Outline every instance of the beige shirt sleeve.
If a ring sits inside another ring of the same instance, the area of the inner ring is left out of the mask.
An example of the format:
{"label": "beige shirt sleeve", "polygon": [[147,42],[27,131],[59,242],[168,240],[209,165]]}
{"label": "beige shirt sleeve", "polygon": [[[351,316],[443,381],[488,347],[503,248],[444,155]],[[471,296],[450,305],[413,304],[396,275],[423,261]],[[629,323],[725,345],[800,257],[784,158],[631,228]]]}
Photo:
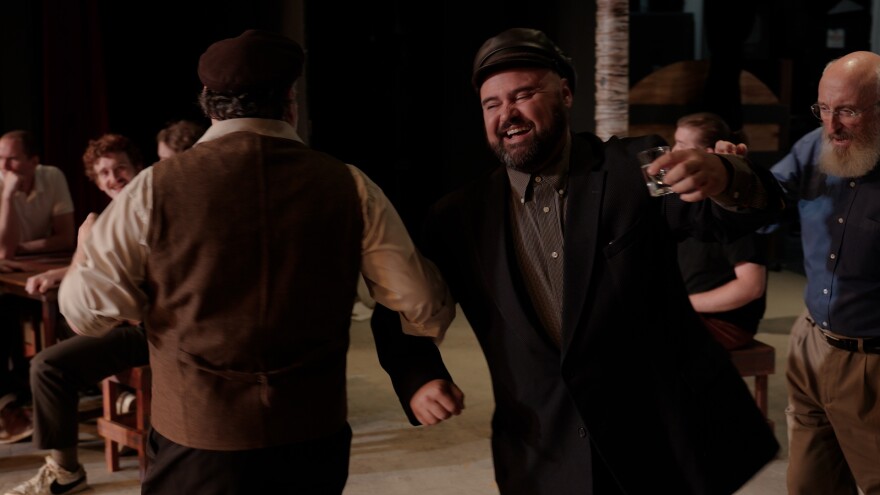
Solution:
{"label": "beige shirt sleeve", "polygon": [[[148,296],[141,290],[149,250],[146,239],[152,206],[152,169],[148,168],[136,177],[108,207],[95,223],[90,236],[82,245],[84,260],[81,265],[72,265],[59,290],[59,303],[62,314],[83,335],[101,336],[123,321],[142,321]],[[447,287],[435,266],[417,250],[396,210],[376,184],[355,167],[349,166],[356,183],[361,202],[364,224],[362,243],[362,274],[373,298],[390,309],[400,312],[404,331],[409,334],[441,338],[455,316],[455,306]]]}
{"label": "beige shirt sleeve", "polygon": [[396,210],[378,186],[356,167],[349,165],[356,183],[361,202],[365,226],[362,247],[362,274],[373,298],[390,309],[400,312],[403,331],[412,335],[429,336],[441,339],[455,316],[455,304],[447,287],[434,264],[422,256],[411,239],[402,220]]}
{"label": "beige shirt sleeve", "polygon": [[84,255],[82,263],[71,265],[59,288],[59,306],[61,312],[74,329],[83,335],[102,336],[123,321],[142,321],[148,297],[140,288],[144,279],[148,249],[146,238],[152,206],[152,168],[147,168],[135,177],[110,204],[95,222],[88,238],[79,247]]}

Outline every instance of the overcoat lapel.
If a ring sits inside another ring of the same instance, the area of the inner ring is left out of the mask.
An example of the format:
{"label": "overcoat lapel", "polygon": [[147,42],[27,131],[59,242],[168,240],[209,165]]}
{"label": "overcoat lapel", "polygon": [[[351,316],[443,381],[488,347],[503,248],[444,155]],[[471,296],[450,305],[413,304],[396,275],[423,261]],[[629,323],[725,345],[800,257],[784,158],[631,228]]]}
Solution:
{"label": "overcoat lapel", "polygon": [[517,290],[511,271],[518,270],[513,248],[510,244],[510,236],[508,231],[510,200],[510,187],[505,169],[501,167],[490,176],[487,193],[480,208],[482,223],[477,225],[479,231],[476,235],[478,260],[486,286],[499,312],[503,316],[507,327],[529,341],[535,341],[542,331],[533,326],[525,308],[531,308],[531,303],[527,294]]}
{"label": "overcoat lapel", "polygon": [[565,265],[563,270],[564,278],[564,292],[562,334],[562,350],[564,358],[587,304],[586,299],[597,249],[602,203],[605,187],[606,171],[600,170],[604,158],[601,145],[598,140],[588,141],[573,137],[569,171],[566,219],[564,238]]}

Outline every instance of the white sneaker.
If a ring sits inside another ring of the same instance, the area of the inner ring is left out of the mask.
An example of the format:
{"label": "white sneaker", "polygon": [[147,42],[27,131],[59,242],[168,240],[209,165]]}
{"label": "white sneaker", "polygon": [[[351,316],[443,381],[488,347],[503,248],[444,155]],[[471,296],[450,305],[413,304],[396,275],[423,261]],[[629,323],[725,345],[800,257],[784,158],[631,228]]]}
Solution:
{"label": "white sneaker", "polygon": [[116,404],[116,413],[119,415],[123,415],[134,411],[134,408],[136,399],[136,395],[130,392],[125,391],[119,394]]}
{"label": "white sneaker", "polygon": [[47,495],[72,494],[81,492],[89,488],[85,472],[81,464],[75,472],[67,471],[55,462],[51,456],[46,456],[46,463],[33,478],[8,491],[5,495]]}
{"label": "white sneaker", "polygon": [[353,304],[351,319],[355,321],[364,321],[370,319],[372,315],[373,310],[364,304],[358,301]]}

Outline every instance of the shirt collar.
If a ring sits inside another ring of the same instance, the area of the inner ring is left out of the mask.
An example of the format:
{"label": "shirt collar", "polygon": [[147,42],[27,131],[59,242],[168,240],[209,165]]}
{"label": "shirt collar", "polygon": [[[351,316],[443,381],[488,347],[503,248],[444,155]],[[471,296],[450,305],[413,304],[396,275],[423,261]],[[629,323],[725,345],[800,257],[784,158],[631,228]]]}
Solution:
{"label": "shirt collar", "polygon": [[569,167],[571,147],[571,136],[567,133],[566,140],[563,150],[558,159],[537,172],[532,174],[520,171],[507,167],[507,172],[511,188],[516,197],[521,203],[530,200],[532,189],[531,184],[533,183],[532,178],[536,176],[540,176],[550,180],[550,183],[559,187],[561,194],[567,185],[567,176]]}
{"label": "shirt collar", "polygon": [[44,186],[43,182],[39,178],[43,176],[40,170],[43,166],[42,164],[38,164],[34,171],[33,180],[33,184],[30,192],[26,194],[22,192],[20,193],[29,201],[35,197],[39,194],[43,192]]}
{"label": "shirt collar", "polygon": [[294,127],[287,122],[280,120],[256,118],[236,118],[214,122],[196,143],[197,144],[219,138],[231,133],[236,132],[245,131],[267,136],[284,138],[302,142]]}

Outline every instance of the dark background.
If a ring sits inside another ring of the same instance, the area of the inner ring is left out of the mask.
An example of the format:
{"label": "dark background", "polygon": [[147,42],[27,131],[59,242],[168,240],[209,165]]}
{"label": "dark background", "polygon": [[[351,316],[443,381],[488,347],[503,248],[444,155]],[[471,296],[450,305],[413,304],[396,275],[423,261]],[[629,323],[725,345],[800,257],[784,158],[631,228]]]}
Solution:
{"label": "dark background", "polygon": [[[495,165],[484,144],[480,108],[469,78],[473,55],[486,38],[513,26],[541,28],[574,58],[579,76],[572,123],[576,131],[593,130],[595,0],[500,1],[423,3],[399,1],[342,3],[310,0],[116,2],[108,0],[44,0],[4,4],[4,27],[0,32],[4,76],[0,80],[0,133],[21,127],[35,132],[43,146],[42,163],[58,166],[66,173],[77,210],[77,221],[107,204],[102,194],[83,176],[81,157],[88,141],[108,131],[131,136],[142,147],[149,162],[155,160],[155,135],[166,123],[182,118],[204,121],[195,101],[201,86],[196,73],[198,57],[210,43],[254,27],[284,32],[304,43],[308,63],[300,85],[301,109],[300,134],[310,145],[360,167],[385,190],[412,229],[428,205],[444,193]],[[856,13],[827,15],[837,1],[749,0],[727,2],[705,0],[703,58],[721,61],[713,75],[706,107],[734,123],[739,119],[735,75],[741,67],[761,78],[792,110],[789,143],[817,124],[809,113],[822,67],[830,59],[856,49],[870,48],[870,0],[855,1],[867,9]],[[683,1],[631,1],[630,72],[632,84],[658,67],[695,57],[693,15],[682,12]],[[845,27],[847,47],[835,51],[824,46],[828,27]]]}

